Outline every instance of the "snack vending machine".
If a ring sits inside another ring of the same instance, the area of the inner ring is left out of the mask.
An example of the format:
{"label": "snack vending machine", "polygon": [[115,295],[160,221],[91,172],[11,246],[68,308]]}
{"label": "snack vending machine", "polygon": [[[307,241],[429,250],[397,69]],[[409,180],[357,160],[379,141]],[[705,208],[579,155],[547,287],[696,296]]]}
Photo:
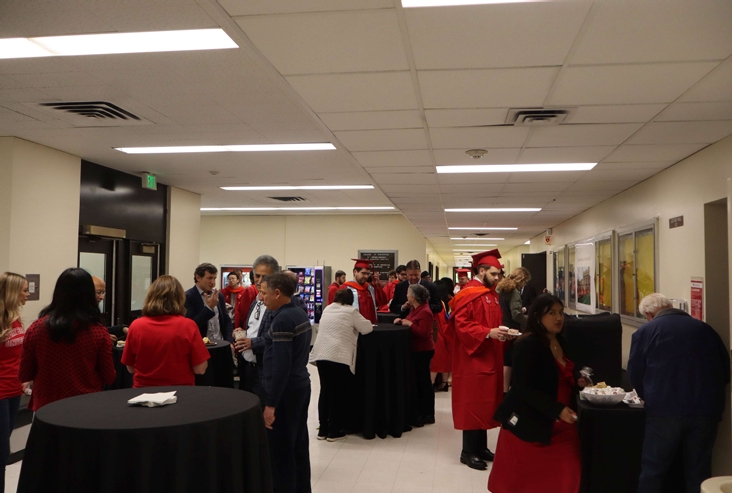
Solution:
{"label": "snack vending machine", "polygon": [[302,298],[305,303],[311,323],[319,323],[322,312],[326,300],[328,287],[331,281],[331,268],[327,266],[301,267],[296,266],[287,266],[288,269],[294,272],[298,275],[298,284],[295,292]]}

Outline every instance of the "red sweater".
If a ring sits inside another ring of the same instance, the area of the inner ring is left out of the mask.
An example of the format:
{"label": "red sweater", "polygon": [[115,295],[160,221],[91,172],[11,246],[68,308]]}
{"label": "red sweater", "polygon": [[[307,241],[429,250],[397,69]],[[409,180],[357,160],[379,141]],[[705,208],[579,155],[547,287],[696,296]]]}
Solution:
{"label": "red sweater", "polygon": [[22,386],[17,377],[19,368],[21,355],[25,332],[20,321],[16,320],[11,324],[11,328],[4,341],[0,342],[0,399],[16,397],[22,394]]}
{"label": "red sweater", "polygon": [[428,303],[424,303],[411,310],[406,319],[413,323],[410,329],[411,335],[410,340],[411,350],[414,352],[434,350],[433,333],[433,325],[434,317]]}
{"label": "red sweater", "polygon": [[121,361],[125,365],[134,367],[133,387],[195,385],[194,367],[209,359],[210,355],[200,335],[197,324],[192,320],[179,315],[144,317],[137,319],[130,325]]}
{"label": "red sweater", "polygon": [[21,382],[33,381],[33,391],[28,408],[36,411],[45,405],[61,399],[77,395],[101,391],[104,384],[112,384],[115,380],[116,374],[112,358],[112,346],[108,330],[103,325],[96,325],[78,333],[74,343],[52,341],[44,318],[34,322],[26,332],[18,377]]}

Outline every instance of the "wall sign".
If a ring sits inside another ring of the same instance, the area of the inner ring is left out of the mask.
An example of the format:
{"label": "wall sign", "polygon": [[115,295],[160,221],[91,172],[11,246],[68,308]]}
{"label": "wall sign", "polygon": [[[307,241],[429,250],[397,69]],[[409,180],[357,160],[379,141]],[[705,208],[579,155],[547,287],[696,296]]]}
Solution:
{"label": "wall sign", "polygon": [[692,277],[691,280],[690,313],[693,318],[703,321],[703,278],[699,277]]}
{"label": "wall sign", "polygon": [[669,219],[669,229],[673,229],[684,225],[684,215],[675,217]]}
{"label": "wall sign", "polygon": [[388,282],[388,272],[391,270],[395,270],[398,264],[398,250],[358,250],[358,258],[374,261],[374,272],[378,272],[380,277],[380,281],[384,282]]}
{"label": "wall sign", "polygon": [[38,301],[40,298],[40,274],[25,274],[28,283],[29,295],[27,299],[29,301]]}

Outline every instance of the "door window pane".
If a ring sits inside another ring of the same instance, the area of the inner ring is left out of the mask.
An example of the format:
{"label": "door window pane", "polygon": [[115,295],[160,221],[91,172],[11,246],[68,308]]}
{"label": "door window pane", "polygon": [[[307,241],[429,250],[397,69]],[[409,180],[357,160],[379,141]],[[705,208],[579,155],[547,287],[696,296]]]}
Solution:
{"label": "door window pane", "polygon": [[142,309],[147,292],[152,280],[152,257],[135,255],[132,255],[132,274],[131,297],[131,311],[138,311]]}
{"label": "door window pane", "polygon": [[596,285],[597,305],[598,309],[608,310],[612,310],[612,267],[611,263],[612,255],[612,249],[611,238],[597,242],[596,247],[596,277],[597,281]]}
{"label": "door window pane", "polygon": [[567,267],[569,287],[569,303],[576,303],[576,294],[575,271],[575,247],[569,247],[569,258]]}
{"label": "door window pane", "polygon": [[[105,274],[106,274],[106,254],[102,253],[80,252],[79,255],[79,267],[87,271],[93,276],[100,278],[106,283],[107,281]],[[101,312],[105,313],[105,301],[102,301],[99,306]]]}
{"label": "door window pane", "polygon": [[[654,233],[653,228],[635,232],[636,273],[637,297],[638,302],[647,295],[655,292],[655,256]],[[640,317],[643,315],[638,312],[636,316]]]}

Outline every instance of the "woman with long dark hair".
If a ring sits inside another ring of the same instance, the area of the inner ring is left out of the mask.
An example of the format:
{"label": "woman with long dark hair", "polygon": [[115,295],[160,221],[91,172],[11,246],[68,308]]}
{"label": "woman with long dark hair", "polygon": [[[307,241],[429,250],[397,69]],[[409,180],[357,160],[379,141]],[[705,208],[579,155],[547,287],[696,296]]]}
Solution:
{"label": "woman with long dark hair", "polygon": [[528,311],[524,335],[516,341],[513,351],[513,370],[510,390],[494,416],[502,425],[487,488],[494,493],[513,493],[547,491],[555,493],[576,493],[579,489],[581,472],[579,442],[576,426],[576,414],[571,408],[576,383],[573,374],[573,363],[565,356],[565,343],[562,334],[564,319],[564,305],[558,298],[549,294],[543,294],[536,298]]}
{"label": "woman with long dark hair", "polygon": [[102,325],[93,280],[89,273],[79,268],[68,268],[60,275],[55,286],[51,303],[40,312],[39,318],[26,332],[19,372],[20,381],[33,381],[33,393],[28,407],[34,411],[51,402],[76,395],[101,391],[104,384],[112,384],[115,379],[115,371],[112,359],[112,350],[108,330]]}
{"label": "woman with long dark hair", "polygon": [[450,343],[450,334],[448,330],[450,313],[449,303],[453,296],[454,286],[452,279],[445,277],[435,281],[441,299],[443,310],[435,315],[435,319],[438,329],[437,337],[435,343],[435,351],[430,366],[431,377],[435,391],[448,392],[448,381],[451,370]]}

